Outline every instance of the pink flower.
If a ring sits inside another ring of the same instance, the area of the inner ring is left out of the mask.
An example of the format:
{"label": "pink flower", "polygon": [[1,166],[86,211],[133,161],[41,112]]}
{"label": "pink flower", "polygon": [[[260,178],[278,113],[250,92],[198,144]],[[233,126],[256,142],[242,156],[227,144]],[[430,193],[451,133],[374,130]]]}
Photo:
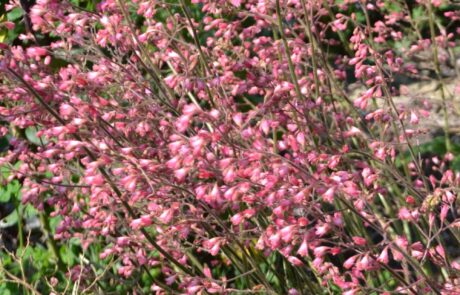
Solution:
{"label": "pink flower", "polygon": [[331,187],[322,195],[324,200],[327,202],[332,204],[334,200],[335,190],[335,188],[333,187]]}
{"label": "pink flower", "polygon": [[316,247],[313,251],[313,252],[316,258],[317,257],[323,257],[330,249],[330,247],[324,246],[318,246],[320,247]]}
{"label": "pink flower", "polygon": [[244,219],[243,215],[240,213],[238,213],[236,214],[231,217],[231,221],[233,225],[239,225]]}
{"label": "pink flower", "polygon": [[347,26],[347,22],[342,21],[341,19],[336,19],[332,24],[332,28],[334,32],[338,31],[342,31],[346,30]]}
{"label": "pink flower", "polygon": [[190,170],[190,168],[182,168],[175,171],[174,170],[174,175],[178,182],[183,182],[186,178]]}
{"label": "pink flower", "polygon": [[340,157],[339,155],[335,155],[331,157],[328,161],[328,167],[331,169],[333,169],[337,167],[340,161]]}
{"label": "pink flower", "polygon": [[220,250],[221,246],[224,242],[225,241],[221,238],[217,237],[204,241],[203,245],[208,251],[211,255],[216,256]]}
{"label": "pink flower", "polygon": [[290,225],[285,227],[280,230],[281,238],[285,243],[289,243],[293,238],[296,232],[296,225]]}
{"label": "pink flower", "polygon": [[189,128],[192,119],[190,115],[184,115],[180,117],[179,117],[176,122],[175,125],[178,131],[180,132],[184,132]]}
{"label": "pink flower", "polygon": [[237,175],[235,170],[234,167],[231,166],[227,168],[223,171],[223,174],[225,183],[230,183],[234,181],[236,179]]}
{"label": "pink flower", "polygon": [[136,230],[141,228],[144,227],[148,226],[152,224],[152,220],[150,216],[146,215],[144,215],[137,219],[134,219],[130,224],[131,228]]}
{"label": "pink flower", "polygon": [[356,288],[354,289],[353,289],[346,291],[341,294],[345,295],[354,295],[359,294],[360,290]]}
{"label": "pink flower", "polygon": [[309,256],[308,249],[308,245],[307,240],[308,239],[304,238],[297,252],[297,254],[301,255],[302,256]]}
{"label": "pink flower", "polygon": [[130,192],[134,192],[136,189],[137,184],[137,180],[136,177],[132,176],[127,176],[121,180],[124,185],[125,189]]}
{"label": "pink flower", "polygon": [[89,185],[99,186],[104,184],[104,178],[100,175],[95,175],[93,176],[86,176],[85,178],[85,182]]}
{"label": "pink flower", "polygon": [[349,258],[344,262],[343,266],[347,269],[348,269],[352,268],[355,264],[356,260],[358,257],[356,254],[355,256],[353,256]]}
{"label": "pink flower", "polygon": [[417,115],[416,116],[415,112],[412,111],[410,115],[410,123],[415,125],[419,123],[419,119]]}
{"label": "pink flower", "polygon": [[26,51],[27,55],[32,58],[39,58],[43,56],[46,56],[48,53],[46,49],[41,47],[28,47]]}
{"label": "pink flower", "polygon": [[290,290],[289,288],[288,295],[300,295],[301,293],[295,289],[291,288]]}
{"label": "pink flower", "polygon": [[206,265],[203,270],[204,273],[207,278],[212,278],[212,274],[210,268]]}
{"label": "pink flower", "polygon": [[230,0],[231,4],[236,7],[239,7],[241,4],[242,0]]}
{"label": "pink flower", "polygon": [[10,21],[6,21],[6,22],[1,23],[1,25],[5,26],[8,30],[13,30],[15,27],[15,23]]}
{"label": "pink flower", "polygon": [[353,237],[352,238],[353,242],[359,246],[363,246],[367,244],[367,243],[366,239],[361,237],[355,236]]}
{"label": "pink flower", "polygon": [[403,207],[399,209],[398,217],[402,220],[412,220],[412,215],[410,211],[405,207]]}
{"label": "pink flower", "polygon": [[388,253],[388,249],[386,246],[378,257],[377,260],[377,261],[383,264],[388,264],[389,260]]}
{"label": "pink flower", "polygon": [[271,248],[272,249],[276,249],[280,247],[281,245],[281,237],[279,233],[274,233],[276,234],[271,235],[268,240],[269,240]]}
{"label": "pink flower", "polygon": [[288,259],[289,262],[296,266],[303,266],[304,264],[301,260],[294,256],[289,256]]}
{"label": "pink flower", "polygon": [[448,213],[450,209],[450,208],[447,204],[443,204],[441,207],[440,217],[440,221],[443,222],[444,222],[445,218],[446,218]]}
{"label": "pink flower", "polygon": [[356,266],[358,270],[367,270],[371,268],[372,264],[371,260],[368,255],[364,255],[356,262]]}
{"label": "pink flower", "polygon": [[166,210],[157,218],[163,223],[166,224],[170,223],[174,216],[174,214],[175,210],[172,208],[170,208]]}
{"label": "pink flower", "polygon": [[321,237],[325,235],[329,232],[331,228],[330,228],[329,224],[325,223],[324,224],[317,226],[316,227],[316,234]]}

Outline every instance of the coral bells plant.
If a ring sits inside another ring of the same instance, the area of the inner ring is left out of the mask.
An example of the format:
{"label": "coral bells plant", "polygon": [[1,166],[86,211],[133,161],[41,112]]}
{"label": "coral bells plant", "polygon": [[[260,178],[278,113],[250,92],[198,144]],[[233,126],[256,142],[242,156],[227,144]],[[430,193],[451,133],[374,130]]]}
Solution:
{"label": "coral bells plant", "polygon": [[[102,292],[115,281],[131,285],[136,294],[145,287],[158,294],[256,293],[271,294],[460,294],[458,250],[460,239],[457,199],[460,176],[453,165],[459,148],[451,138],[459,91],[456,60],[459,32],[459,5],[442,0],[392,1],[231,0],[127,1],[117,0],[95,1],[98,5],[86,8],[78,1],[37,0],[27,13],[31,30],[23,32],[14,43],[1,43],[0,64],[1,75],[0,100],[1,131],[9,140],[9,149],[2,154],[0,164],[10,170],[9,182],[16,179],[22,183],[22,201],[61,219],[52,237],[58,243],[77,237],[83,251],[98,244],[100,257],[72,266],[65,274],[81,290]],[[429,136],[427,123],[439,117],[444,152],[426,155],[420,145]],[[436,84],[435,99],[410,87],[415,80]],[[147,287],[134,284],[133,279],[146,275],[152,282]],[[5,7],[8,12],[20,7],[20,1],[12,0]],[[104,276],[92,271],[110,263]]]}

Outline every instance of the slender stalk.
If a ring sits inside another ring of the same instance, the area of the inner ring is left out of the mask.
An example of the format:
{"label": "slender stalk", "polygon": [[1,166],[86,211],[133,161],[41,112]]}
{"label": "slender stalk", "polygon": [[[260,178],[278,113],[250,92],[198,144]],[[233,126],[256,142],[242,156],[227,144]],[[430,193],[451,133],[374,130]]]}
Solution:
{"label": "slender stalk", "polygon": [[441,72],[439,59],[438,54],[438,44],[436,38],[435,25],[433,9],[431,1],[427,1],[428,13],[428,18],[430,30],[430,34],[432,46],[433,58],[436,76],[440,85],[440,90],[442,101],[442,105],[444,121],[444,126],[443,126],[445,138],[445,143],[447,151],[450,152],[452,151],[452,144],[450,139],[449,130],[449,118],[447,106],[447,102],[444,82],[441,76]]}
{"label": "slender stalk", "polygon": [[[276,0],[276,9],[278,28],[282,41],[287,60],[292,83],[294,84],[294,88],[298,99],[304,102],[306,100],[304,96],[301,92],[298,80],[292,60],[288,42],[284,30],[282,20],[281,10],[280,5],[280,1]],[[314,133],[312,127],[312,123],[309,114],[304,114],[307,122],[307,126],[311,135],[315,134]],[[316,148],[318,149],[318,140],[313,136],[313,141]],[[294,112],[295,120],[298,121],[296,113]],[[300,123],[299,126],[303,126]]]}

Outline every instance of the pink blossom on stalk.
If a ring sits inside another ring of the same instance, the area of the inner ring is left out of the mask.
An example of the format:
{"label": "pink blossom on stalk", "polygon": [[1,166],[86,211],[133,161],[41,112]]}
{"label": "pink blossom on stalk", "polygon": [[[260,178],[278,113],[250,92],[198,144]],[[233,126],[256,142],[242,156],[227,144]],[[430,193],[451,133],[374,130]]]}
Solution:
{"label": "pink blossom on stalk", "polygon": [[104,184],[105,183],[104,179],[101,175],[97,174],[99,175],[90,176],[86,176],[85,178],[85,182],[90,185],[92,185],[99,186]]}
{"label": "pink blossom on stalk", "polygon": [[385,247],[378,257],[377,260],[379,262],[383,264],[387,264],[389,261],[388,253],[388,249],[389,248]]}
{"label": "pink blossom on stalk", "polygon": [[327,201],[327,202],[332,204],[334,200],[335,190],[335,188],[334,187],[330,187],[323,195],[324,200]]}
{"label": "pink blossom on stalk", "polygon": [[416,242],[410,246],[410,250],[411,256],[419,260],[423,258],[424,252],[424,247],[421,242]]}
{"label": "pink blossom on stalk", "polygon": [[413,218],[411,212],[405,207],[403,207],[399,209],[398,217],[402,220],[412,220]]}
{"label": "pink blossom on stalk", "polygon": [[307,240],[308,239],[304,238],[300,246],[297,251],[297,255],[298,254],[305,257],[305,256],[309,256],[308,249],[308,245]]}
{"label": "pink blossom on stalk", "polygon": [[175,210],[176,209],[170,208],[166,210],[157,218],[163,223],[166,224],[170,223],[174,216]]}
{"label": "pink blossom on stalk", "polygon": [[136,177],[132,176],[128,176],[124,178],[120,182],[124,184],[125,189],[131,192],[134,192],[136,189],[137,181]]}
{"label": "pink blossom on stalk", "polygon": [[184,132],[189,128],[192,119],[190,115],[184,115],[180,117],[179,117],[175,124],[175,125],[179,132]]}
{"label": "pink blossom on stalk", "polygon": [[203,245],[211,255],[216,256],[220,250],[221,247],[224,243],[224,239],[217,237],[204,241]]}
{"label": "pink blossom on stalk", "polygon": [[419,123],[419,119],[417,115],[413,112],[411,112],[410,117],[410,123],[415,125]]}
{"label": "pink blossom on stalk", "polygon": [[332,29],[335,31],[342,31],[346,30],[347,26],[347,22],[342,18],[342,19],[337,18],[332,24]]}
{"label": "pink blossom on stalk", "polygon": [[231,217],[231,221],[233,225],[237,225],[242,224],[240,223],[244,220],[244,216],[240,213],[238,213],[236,214]]}
{"label": "pink blossom on stalk", "polygon": [[26,53],[29,57],[34,58],[39,58],[47,55],[48,53],[46,49],[41,47],[29,47],[28,49],[27,47]]}
{"label": "pink blossom on stalk", "polygon": [[441,207],[440,218],[441,223],[443,223],[444,222],[446,218],[450,208],[447,204],[443,204]]}
{"label": "pink blossom on stalk", "polygon": [[314,252],[315,257],[323,257],[330,249],[330,247],[324,246],[321,246],[317,247],[313,249],[313,254]]}
{"label": "pink blossom on stalk", "polygon": [[287,243],[291,242],[297,230],[296,225],[290,225],[285,227],[280,230],[281,238],[285,243]]}
{"label": "pink blossom on stalk", "polygon": [[190,168],[181,168],[175,171],[174,170],[174,175],[176,178],[178,182],[183,182],[187,176],[190,170]]}
{"label": "pink blossom on stalk", "polygon": [[366,239],[361,237],[355,236],[353,237],[352,238],[353,242],[357,245],[359,246],[363,246],[367,244],[367,243]]}
{"label": "pink blossom on stalk", "polygon": [[289,256],[288,259],[289,262],[296,266],[303,266],[304,264],[301,260],[294,256]]}
{"label": "pink blossom on stalk", "polygon": [[270,246],[272,250],[279,248],[281,245],[281,237],[279,233],[274,233],[276,234],[271,235],[268,239]]}
{"label": "pink blossom on stalk", "polygon": [[355,256],[353,256],[347,259],[343,264],[343,266],[347,269],[348,269],[352,268],[355,264],[356,261],[358,257],[356,254]]}
{"label": "pink blossom on stalk", "polygon": [[356,288],[354,289],[353,289],[346,291],[341,294],[345,295],[354,295],[359,294],[360,290]]}
{"label": "pink blossom on stalk", "polygon": [[137,219],[134,219],[130,224],[131,228],[136,230],[150,225],[152,224],[152,220],[150,216],[146,215],[144,215]]}
{"label": "pink blossom on stalk", "polygon": [[373,264],[374,264],[371,258],[367,255],[364,255],[357,260],[356,265],[357,269],[360,270],[369,270],[373,268]]}
{"label": "pink blossom on stalk", "polygon": [[358,128],[354,126],[353,126],[347,131],[343,132],[343,136],[346,137],[352,137],[357,135],[362,134],[362,131]]}
{"label": "pink blossom on stalk", "polygon": [[241,5],[242,1],[243,0],[230,0],[231,4],[236,7],[239,7]]}
{"label": "pink blossom on stalk", "polygon": [[327,234],[328,234],[331,229],[330,225],[326,223],[323,224],[318,226],[316,226],[316,230],[315,233],[319,236],[321,237]]}
{"label": "pink blossom on stalk", "polygon": [[[151,286],[152,293],[165,294],[161,286],[170,286],[183,294],[237,292],[235,282],[224,277],[213,279],[211,269],[216,268],[233,273],[235,265],[226,255],[219,255],[222,245],[238,249],[232,260],[253,244],[262,255],[283,255],[294,269],[304,267],[302,258],[314,254],[315,282],[321,288],[332,282],[346,294],[371,293],[366,284],[383,264],[393,269],[389,256],[404,264],[408,254],[416,259],[426,258],[439,267],[452,260],[451,253],[432,244],[426,256],[425,241],[413,241],[385,234],[401,220],[430,236],[425,225],[416,223],[424,215],[428,220],[428,228],[444,224],[436,234],[442,239],[444,231],[459,226],[458,220],[444,225],[455,204],[460,175],[448,169],[454,159],[453,154],[430,159],[434,173],[425,177],[436,198],[429,202],[425,180],[418,174],[416,162],[408,165],[410,175],[406,175],[396,153],[407,149],[407,136],[416,144],[423,129],[405,129],[399,121],[416,125],[433,110],[428,100],[421,101],[417,109],[404,107],[393,109],[389,102],[399,94],[417,99],[418,93],[405,85],[393,87],[394,78],[401,74],[424,78],[417,57],[433,51],[432,39],[436,41],[439,64],[448,65],[449,53],[455,44],[455,27],[435,28],[435,36],[420,36],[408,29],[413,13],[403,6],[391,12],[383,0],[364,1],[347,0],[328,8],[325,1],[281,1],[281,20],[284,36],[265,29],[278,26],[276,1],[229,0],[225,1],[193,0],[190,9],[200,11],[187,17],[180,7],[164,17],[165,5],[157,1],[101,1],[92,12],[80,10],[66,1],[38,0],[29,13],[32,31],[39,36],[54,36],[47,47],[34,45],[32,34],[22,35],[13,45],[0,44],[0,68],[6,81],[0,85],[1,136],[8,136],[9,147],[0,155],[0,165],[9,167],[20,161],[21,165],[7,177],[7,181],[19,180],[23,187],[22,201],[43,210],[45,204],[52,207],[53,216],[63,216],[55,237],[61,239],[79,238],[85,248],[94,242],[97,235],[104,246],[101,259],[112,255],[119,260],[118,273],[127,278],[142,268],[159,267],[161,284]],[[374,239],[349,229],[348,216],[356,213],[336,206],[337,195],[354,207],[366,228],[378,227],[385,239]],[[156,244],[195,275],[184,273],[164,255],[147,255],[152,249],[151,240],[138,230],[151,226]],[[460,20],[460,14],[447,8],[438,9],[441,0],[419,1],[426,13],[431,4],[438,18],[444,16],[454,24]],[[31,143],[29,138],[8,133],[38,127],[37,137],[46,141],[42,144]],[[350,77],[366,88],[353,101],[346,88]],[[407,282],[417,291],[430,293],[414,269]],[[402,205],[391,186],[400,186],[401,180],[414,197],[408,195]],[[397,212],[376,217],[382,198]],[[369,24],[359,18],[354,8],[368,10],[376,21]],[[351,29],[344,55],[334,48],[343,47],[339,32]],[[387,40],[402,40],[404,32],[408,46],[393,51]],[[197,252],[196,257],[204,268],[200,272],[185,252],[189,249]],[[312,46],[308,30],[303,29],[307,20],[319,46]],[[52,58],[64,55],[67,63],[57,67]],[[456,289],[453,281],[440,286],[441,292]],[[16,72],[27,84],[9,77],[9,69]],[[35,94],[39,95],[56,113],[50,114]],[[135,22],[126,19],[121,4],[125,7]],[[17,1],[9,1],[8,11],[19,5]],[[82,269],[75,268],[70,276],[75,279]],[[213,258],[199,255],[200,250],[209,252]],[[13,22],[3,22],[3,27],[12,28]],[[290,277],[285,275],[286,284],[291,286]],[[404,292],[398,282],[394,289]],[[342,267],[339,254],[346,258]],[[301,292],[290,288],[292,295]],[[89,279],[80,285],[86,288]],[[37,92],[31,95],[29,86]]]}

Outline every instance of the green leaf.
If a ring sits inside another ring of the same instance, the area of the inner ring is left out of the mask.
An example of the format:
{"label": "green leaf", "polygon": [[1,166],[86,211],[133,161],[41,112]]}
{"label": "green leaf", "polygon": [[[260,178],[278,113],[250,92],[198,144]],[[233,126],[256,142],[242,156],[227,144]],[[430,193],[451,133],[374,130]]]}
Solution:
{"label": "green leaf", "polygon": [[11,290],[10,292],[9,284],[0,284],[0,293],[6,295],[11,295],[13,294]]}
{"label": "green leaf", "polygon": [[19,193],[21,186],[18,180],[15,179],[9,183],[7,187],[8,187],[11,193],[17,196]]}
{"label": "green leaf", "polygon": [[9,202],[11,198],[11,194],[10,193],[7,189],[3,188],[0,188],[0,203],[5,203]]}
{"label": "green leaf", "polygon": [[37,145],[40,145],[41,143],[39,139],[36,135],[36,129],[33,127],[27,127],[25,131],[26,138],[31,142]]}
{"label": "green leaf", "polygon": [[48,142],[42,136],[41,140],[37,137],[36,132],[37,134],[37,130],[36,127],[29,127],[25,129],[25,134],[27,139],[32,143],[36,145],[40,145],[45,144]]}
{"label": "green leaf", "polygon": [[365,14],[363,12],[359,11],[358,11],[354,14],[356,15],[356,19],[358,23],[365,23],[366,19]]}
{"label": "green leaf", "polygon": [[51,229],[51,233],[54,235],[57,227],[60,223],[62,221],[62,217],[58,216],[54,217],[49,218],[49,224]]}
{"label": "green leaf", "polygon": [[241,70],[243,71],[236,71],[235,70],[234,75],[237,77],[244,80],[247,78],[247,71],[245,70]]}
{"label": "green leaf", "polygon": [[6,228],[10,227],[14,225],[18,222],[18,215],[17,210],[14,210],[12,213],[5,217],[0,220],[0,228]]}
{"label": "green leaf", "polygon": [[38,215],[38,211],[32,205],[28,204],[27,204],[24,209],[24,213],[23,214],[25,218],[29,218],[34,217]]}
{"label": "green leaf", "polygon": [[453,170],[458,171],[460,171],[460,157],[456,157],[452,162],[451,166]]}
{"label": "green leaf", "polygon": [[24,13],[23,9],[19,7],[16,7],[7,14],[7,19],[10,21],[15,21],[22,17]]}
{"label": "green leaf", "polygon": [[394,12],[400,12],[402,7],[393,1],[385,1],[384,4],[385,8],[389,11]]}
{"label": "green leaf", "polygon": [[416,6],[412,11],[412,17],[415,21],[419,21],[422,17],[426,16],[423,6]]}
{"label": "green leaf", "polygon": [[79,182],[80,178],[80,176],[75,174],[72,174],[71,179],[72,182],[76,184]]}
{"label": "green leaf", "polygon": [[68,265],[74,265],[75,260],[76,262],[76,257],[71,248],[66,246],[61,246],[59,251],[63,261]]}
{"label": "green leaf", "polygon": [[16,180],[14,180],[7,184],[6,188],[2,188],[0,191],[0,202],[9,202],[13,196],[14,200],[19,200],[19,196],[20,188],[21,188],[20,183]]}
{"label": "green leaf", "polygon": [[[8,137],[1,137],[0,140],[0,152],[6,151],[9,147],[9,142],[7,138]],[[0,37],[0,42],[4,42],[1,39],[1,34]]]}
{"label": "green leaf", "polygon": [[[0,42],[4,42],[7,37],[8,33],[8,31],[6,30],[1,30],[0,33]],[[0,149],[1,151],[1,147]]]}

